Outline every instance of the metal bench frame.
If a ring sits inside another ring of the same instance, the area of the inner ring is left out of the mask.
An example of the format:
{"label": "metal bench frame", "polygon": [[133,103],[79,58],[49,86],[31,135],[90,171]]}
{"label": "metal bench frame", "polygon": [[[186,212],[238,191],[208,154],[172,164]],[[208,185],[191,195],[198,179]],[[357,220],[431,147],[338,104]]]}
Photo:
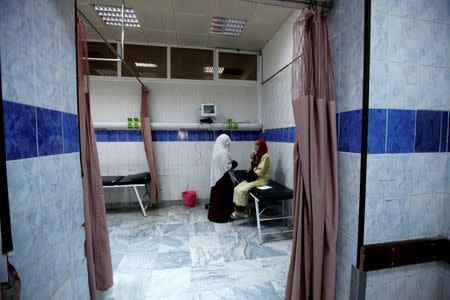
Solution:
{"label": "metal bench frame", "polygon": [[294,217],[292,216],[285,216],[285,204],[286,200],[290,200],[293,198],[289,199],[280,199],[281,202],[282,200],[282,215],[283,216],[262,218],[261,216],[265,209],[272,206],[270,206],[263,208],[260,212],[260,205],[259,205],[261,200],[251,192],[249,193],[251,195],[254,200],[255,206],[255,210],[257,222],[257,226],[258,240],[260,245],[263,244],[262,236],[271,234],[276,233],[286,233],[293,232],[293,230],[283,230],[275,232],[266,233],[262,232],[261,226],[261,222],[267,221],[278,220],[284,220],[284,225],[286,220],[291,219]]}
{"label": "metal bench frame", "polygon": [[123,188],[132,187],[135,193],[137,199],[141,208],[144,217],[147,217],[146,209],[150,206],[148,205],[144,206],[142,201],[142,197],[139,194],[137,187],[146,187],[146,184],[131,184],[127,185],[103,185],[103,188]]}

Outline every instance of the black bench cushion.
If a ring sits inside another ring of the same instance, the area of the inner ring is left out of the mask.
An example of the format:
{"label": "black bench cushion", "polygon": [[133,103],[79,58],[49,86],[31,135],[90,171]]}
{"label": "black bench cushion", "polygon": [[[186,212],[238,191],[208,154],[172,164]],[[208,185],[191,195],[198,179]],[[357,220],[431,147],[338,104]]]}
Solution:
{"label": "black bench cushion", "polygon": [[118,182],[125,176],[102,176],[102,185],[105,186],[113,186],[118,184]]}
{"label": "black bench cushion", "polygon": [[[261,201],[282,200],[287,200],[293,198],[293,190],[275,181],[271,180],[266,184],[272,188],[265,190],[261,190],[256,187],[251,189],[250,192],[254,195]],[[244,170],[238,170],[234,172],[236,178],[239,182],[243,181],[243,176],[246,171]]]}
{"label": "black bench cushion", "polygon": [[144,173],[133,174],[126,176],[102,176],[102,182],[103,186],[125,185],[136,184],[146,184],[149,182],[150,178],[150,173],[148,172],[142,172]]}

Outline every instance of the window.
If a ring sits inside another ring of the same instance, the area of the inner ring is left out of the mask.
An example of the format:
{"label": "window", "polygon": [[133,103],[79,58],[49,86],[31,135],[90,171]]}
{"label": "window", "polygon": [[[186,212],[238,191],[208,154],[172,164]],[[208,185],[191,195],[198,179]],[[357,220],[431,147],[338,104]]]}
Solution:
{"label": "window", "polygon": [[[89,71],[90,75],[105,76],[117,76],[117,61],[95,61],[89,60]],[[105,43],[99,42],[88,42],[88,58],[111,58],[116,59],[117,57]],[[112,44],[113,47],[116,51],[116,45]]]}
{"label": "window", "polygon": [[213,80],[213,74],[212,70],[213,64],[213,51],[211,50],[188,49],[184,48],[171,48],[171,78],[182,79],[192,79]]}
{"label": "window", "polygon": [[[167,78],[167,48],[165,47],[134,45],[125,45],[124,58],[125,61],[138,77],[163,78]],[[122,63],[122,76],[133,77],[133,75],[127,67]]]}
{"label": "window", "polygon": [[219,54],[219,67],[218,71],[220,79],[226,79],[249,80],[257,80],[257,55],[231,53],[221,52]]}

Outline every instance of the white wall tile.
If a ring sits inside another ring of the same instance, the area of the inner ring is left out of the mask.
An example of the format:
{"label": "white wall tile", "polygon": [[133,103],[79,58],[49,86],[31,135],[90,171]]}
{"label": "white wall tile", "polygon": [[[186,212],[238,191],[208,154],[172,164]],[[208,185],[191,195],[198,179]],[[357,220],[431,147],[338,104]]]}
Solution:
{"label": "white wall tile", "polygon": [[[181,193],[188,186],[196,191],[198,199],[209,199],[210,189],[210,166],[213,142],[154,142],[154,148],[160,186],[163,201],[177,200],[181,200]],[[148,171],[148,167],[142,142],[101,142],[97,143],[98,147],[101,171],[103,176],[114,175],[125,175]],[[248,169],[250,162],[250,154],[253,148],[253,142],[232,142],[231,147],[232,158],[238,162],[238,169]],[[136,201],[135,197],[131,190],[122,189],[106,190],[105,201],[110,202],[132,202]]]}
{"label": "white wall tile", "polygon": [[262,90],[263,99],[262,104],[263,124],[265,129],[289,127],[294,126],[294,118],[292,109],[291,82],[291,69],[289,66],[263,85]]}
{"label": "white wall tile", "polygon": [[[257,111],[257,100],[258,96],[256,83],[249,86],[234,84],[220,85],[216,83],[181,83],[169,81],[148,84],[150,88],[149,103],[151,122],[198,122],[200,115],[200,108],[202,103],[215,103],[219,114],[216,120],[222,122],[229,118],[239,122],[249,121],[256,124],[258,120]],[[109,81],[93,79],[91,85],[92,118],[94,122],[125,122],[127,117],[139,117],[140,105],[140,86],[133,81]]]}

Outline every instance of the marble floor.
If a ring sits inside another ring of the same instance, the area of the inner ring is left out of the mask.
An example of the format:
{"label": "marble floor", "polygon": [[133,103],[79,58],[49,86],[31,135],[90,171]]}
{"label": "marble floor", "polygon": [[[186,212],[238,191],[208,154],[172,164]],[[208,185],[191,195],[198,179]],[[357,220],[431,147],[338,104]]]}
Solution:
{"label": "marble floor", "polygon": [[[290,236],[279,237],[274,235],[276,239],[268,240],[262,245],[257,244],[256,225],[243,220],[222,224],[212,223],[207,218],[207,210],[201,207],[187,208],[180,206],[170,206],[151,210],[148,219],[138,212],[108,214],[108,222],[114,272],[114,287],[107,291],[97,293],[97,298],[102,300],[111,299],[205,299],[209,300],[218,299],[271,299],[283,299],[286,279],[289,265],[292,241]],[[276,228],[270,226],[269,230]]]}

